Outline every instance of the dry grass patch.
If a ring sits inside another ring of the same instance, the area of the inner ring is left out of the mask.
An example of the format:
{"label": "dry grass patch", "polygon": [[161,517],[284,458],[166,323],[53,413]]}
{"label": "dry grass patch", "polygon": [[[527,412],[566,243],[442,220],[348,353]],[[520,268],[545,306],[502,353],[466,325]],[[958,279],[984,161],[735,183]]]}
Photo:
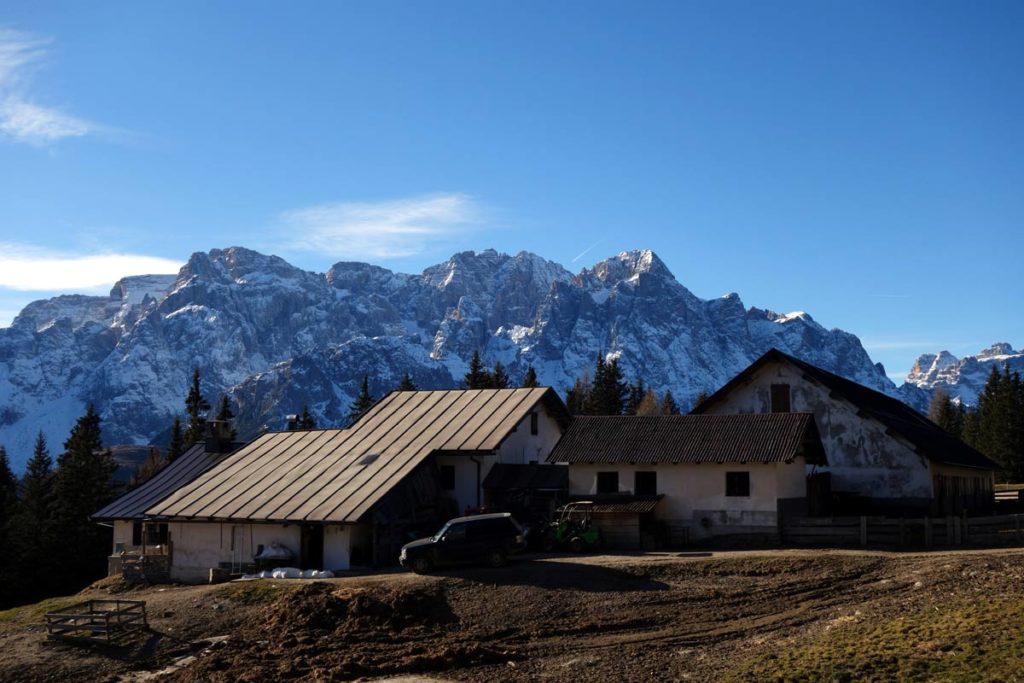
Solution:
{"label": "dry grass patch", "polygon": [[724,678],[728,681],[829,681],[841,682],[938,681],[1024,681],[1020,662],[1024,661],[1024,605],[1018,597],[993,596],[985,600],[956,599],[944,604],[922,607],[898,617],[875,623],[867,620],[838,625],[806,642],[797,642],[788,648],[760,655],[745,662]]}

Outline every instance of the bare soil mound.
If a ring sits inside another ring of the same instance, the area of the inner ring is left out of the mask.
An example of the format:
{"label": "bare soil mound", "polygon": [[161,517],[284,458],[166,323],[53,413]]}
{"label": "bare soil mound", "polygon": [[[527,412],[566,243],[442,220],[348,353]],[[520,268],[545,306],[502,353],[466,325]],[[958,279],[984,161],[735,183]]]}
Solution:
{"label": "bare soil mound", "polygon": [[229,641],[225,647],[207,653],[188,668],[175,672],[170,681],[250,681],[312,679],[326,680],[443,670],[457,666],[476,665],[505,660],[513,653],[488,647],[462,636],[458,618],[452,611],[443,584],[419,585],[407,589],[375,588],[341,588],[329,583],[313,583],[283,596],[260,612],[260,618]]}

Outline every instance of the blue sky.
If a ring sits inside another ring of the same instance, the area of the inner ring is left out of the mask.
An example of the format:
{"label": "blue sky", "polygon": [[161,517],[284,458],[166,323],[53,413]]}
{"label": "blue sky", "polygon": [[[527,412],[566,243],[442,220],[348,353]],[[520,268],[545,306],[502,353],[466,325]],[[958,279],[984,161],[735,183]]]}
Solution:
{"label": "blue sky", "polygon": [[281,255],[299,266],[319,271],[340,260],[366,260],[413,273],[461,249],[531,250],[576,270],[624,249],[653,248],[688,288],[705,298],[738,291],[746,304],[781,311],[806,310],[824,325],[853,331],[894,376],[906,371],[918,353],[946,348],[961,356],[1000,340],[1024,347],[1023,287],[1019,263],[1024,252],[1024,4],[1017,2],[517,2],[259,3],[8,3],[0,9],[0,324],[7,324],[23,303],[61,291],[105,291],[120,274],[174,270],[191,252],[238,244]]}

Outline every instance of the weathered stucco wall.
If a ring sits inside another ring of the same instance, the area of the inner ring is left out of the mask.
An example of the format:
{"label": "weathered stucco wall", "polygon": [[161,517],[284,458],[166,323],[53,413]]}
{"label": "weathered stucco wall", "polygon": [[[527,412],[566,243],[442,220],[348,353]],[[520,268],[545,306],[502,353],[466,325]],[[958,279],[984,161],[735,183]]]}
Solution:
{"label": "weathered stucco wall", "polygon": [[115,520],[113,524],[113,541],[112,552],[116,552],[118,545],[122,543],[124,547],[131,547],[133,538],[133,522],[128,520]]}
{"label": "weathered stucco wall", "polygon": [[886,434],[884,425],[876,421],[858,416],[856,407],[839,397],[831,397],[827,388],[803,377],[799,369],[785,363],[770,363],[755,373],[749,383],[734,390],[721,401],[708,408],[707,414],[767,413],[771,411],[770,394],[772,384],[789,384],[792,412],[813,412],[829,463],[827,467],[811,466],[815,471],[831,471],[833,491],[853,493],[871,498],[892,499],[929,499],[932,494],[929,461],[914,451],[910,445],[897,437]]}
{"label": "weathered stucco wall", "polygon": [[[633,493],[635,471],[657,471],[657,493],[665,495],[654,510],[654,518],[667,523],[673,540],[681,537],[684,529],[689,529],[689,537],[693,540],[719,535],[743,533],[776,533],[778,521],[778,499],[783,498],[802,498],[806,496],[806,479],[803,458],[791,464],[774,463],[724,464],[672,464],[652,465],[570,464],[569,469],[570,495],[595,495],[598,472],[619,471],[619,487],[621,493]],[[750,496],[726,496],[726,472],[750,472]]]}
{"label": "weathered stucco wall", "polygon": [[218,567],[221,562],[251,563],[256,549],[259,545],[269,546],[274,541],[289,548],[297,558],[300,548],[300,527],[296,525],[262,524],[239,524],[204,522],[171,522],[169,526],[170,539],[173,545],[171,572],[172,579],[185,582],[199,582],[208,580],[210,568]]}
{"label": "weathered stucco wall", "polygon": [[471,508],[475,508],[484,501],[483,491],[478,487],[495,463],[526,464],[533,462],[543,463],[561,437],[561,429],[556,420],[549,415],[542,404],[536,408],[538,412],[538,435],[531,434],[531,419],[528,414],[502,443],[496,454],[476,457],[481,463],[479,473],[479,483],[477,476],[477,465],[471,460],[469,455],[449,455],[437,456],[437,464],[455,466],[455,490],[442,494],[455,500],[459,514]]}
{"label": "weathered stucco wall", "polygon": [[352,527],[345,525],[327,525],[324,530],[324,544],[322,569],[334,571],[348,569],[351,565],[351,535]]}

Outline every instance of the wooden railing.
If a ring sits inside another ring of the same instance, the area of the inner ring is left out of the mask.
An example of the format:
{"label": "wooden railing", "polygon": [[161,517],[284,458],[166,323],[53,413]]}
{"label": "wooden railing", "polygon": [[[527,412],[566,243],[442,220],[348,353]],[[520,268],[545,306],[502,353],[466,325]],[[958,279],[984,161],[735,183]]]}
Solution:
{"label": "wooden railing", "polygon": [[924,517],[889,518],[864,516],[857,517],[797,518],[786,520],[781,526],[783,542],[801,545],[894,547],[899,548],[976,545],[1024,545],[1024,514],[1012,514],[986,517],[949,516],[940,518]]}

